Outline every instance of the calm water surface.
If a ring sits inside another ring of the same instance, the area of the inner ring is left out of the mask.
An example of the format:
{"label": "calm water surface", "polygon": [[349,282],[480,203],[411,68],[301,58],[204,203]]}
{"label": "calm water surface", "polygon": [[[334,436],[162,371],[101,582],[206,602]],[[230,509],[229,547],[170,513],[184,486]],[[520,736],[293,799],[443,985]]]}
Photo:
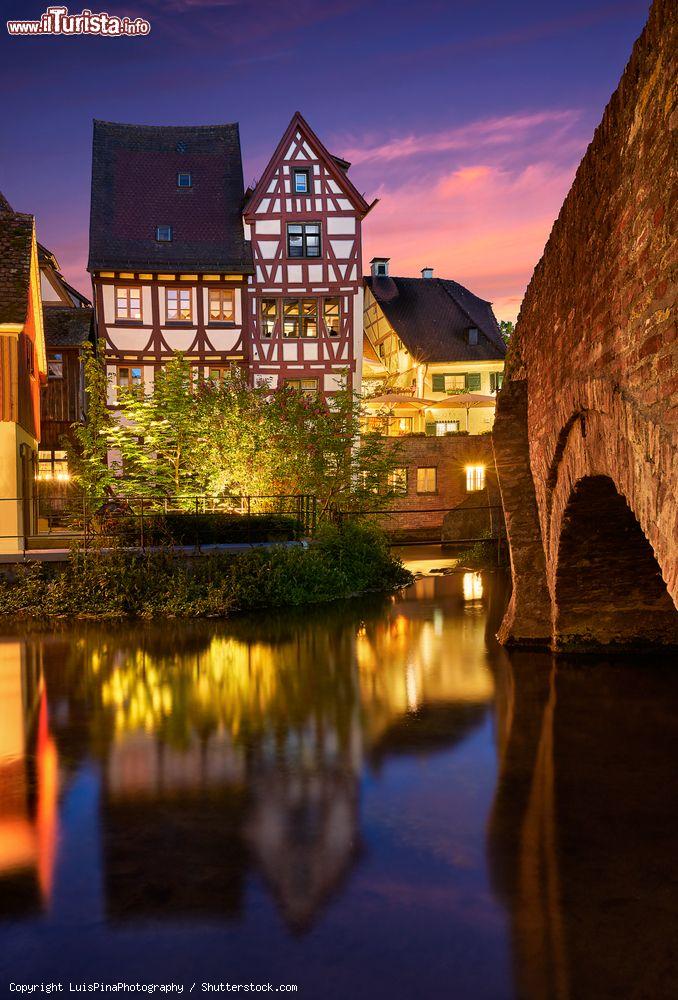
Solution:
{"label": "calm water surface", "polygon": [[17,631],[0,637],[0,989],[13,982],[70,981],[198,982],[215,981],[299,984],[299,997],[668,998],[677,996],[678,888],[678,672],[655,662],[556,661],[546,654],[507,655],[492,638],[506,599],[505,584],[496,574],[426,577],[397,597],[232,622],[66,626],[53,632]]}

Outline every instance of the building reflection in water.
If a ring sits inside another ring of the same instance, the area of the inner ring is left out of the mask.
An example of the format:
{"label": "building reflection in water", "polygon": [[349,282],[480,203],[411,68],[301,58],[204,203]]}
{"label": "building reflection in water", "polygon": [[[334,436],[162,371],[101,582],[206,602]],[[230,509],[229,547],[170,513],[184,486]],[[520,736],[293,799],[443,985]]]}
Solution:
{"label": "building reflection in water", "polygon": [[[25,851],[47,901],[54,856],[54,830],[57,795],[55,744],[48,727],[48,707],[54,707],[56,742],[63,757],[62,782],[85,761],[99,762],[104,905],[110,919],[169,918],[197,914],[227,918],[242,913],[247,879],[255,874],[268,886],[289,928],[302,931],[314,922],[327,899],[340,888],[360,853],[359,782],[365,767],[380,766],[388,756],[453,746],[482,721],[495,692],[486,656],[485,616],[468,606],[463,578],[457,575],[443,580],[422,579],[402,597],[217,625],[197,622],[158,627],[86,627],[49,635],[33,635],[6,645],[16,651],[5,684],[14,685],[3,710],[14,713],[2,755],[23,774],[32,765],[27,733],[35,740],[36,804],[32,806],[29,778],[20,816],[30,847],[16,840],[15,852]],[[31,705],[25,694],[29,661],[39,663]],[[21,858],[8,858],[0,877],[19,871]]]}
{"label": "building reflection in water", "polygon": [[488,836],[489,858],[494,884],[510,913],[517,994],[527,1000],[614,997],[673,997],[678,976],[678,892],[676,764],[678,757],[678,682],[674,664],[648,663],[646,657],[623,662],[586,658],[578,662],[541,654],[514,653],[497,676],[497,718],[500,771]]}

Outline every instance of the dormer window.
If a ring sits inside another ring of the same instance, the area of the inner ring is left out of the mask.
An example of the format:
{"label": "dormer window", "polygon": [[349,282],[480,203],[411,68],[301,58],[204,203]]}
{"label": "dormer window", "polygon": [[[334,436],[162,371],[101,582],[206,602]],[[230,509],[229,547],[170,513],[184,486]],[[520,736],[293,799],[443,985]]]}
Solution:
{"label": "dormer window", "polygon": [[380,263],[376,265],[376,272],[378,276],[387,276],[387,267],[385,263]]}
{"label": "dormer window", "polygon": [[468,344],[471,346],[478,346],[478,338],[479,332],[477,328],[473,327],[468,329]]}
{"label": "dormer window", "polygon": [[190,172],[186,171],[182,171],[177,173],[177,186],[180,188],[188,188],[192,187],[192,176]]}
{"label": "dormer window", "polygon": [[310,182],[309,171],[306,169],[294,169],[294,192],[300,194],[308,194],[310,191]]}
{"label": "dormer window", "polygon": [[173,238],[173,231],[171,226],[166,225],[156,226],[156,241],[161,242],[171,242]]}

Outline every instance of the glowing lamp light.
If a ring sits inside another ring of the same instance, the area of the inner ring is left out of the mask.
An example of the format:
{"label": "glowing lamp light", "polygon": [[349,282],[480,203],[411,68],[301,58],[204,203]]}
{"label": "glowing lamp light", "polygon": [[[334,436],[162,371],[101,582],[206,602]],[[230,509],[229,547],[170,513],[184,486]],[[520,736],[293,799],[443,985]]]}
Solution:
{"label": "glowing lamp light", "polygon": [[485,488],[485,475],[486,469],[484,465],[470,465],[465,467],[466,477],[466,488],[467,492],[480,491]]}
{"label": "glowing lamp light", "polygon": [[482,576],[480,572],[465,572],[463,578],[463,595],[466,602],[476,601],[482,599],[483,595],[483,587]]}

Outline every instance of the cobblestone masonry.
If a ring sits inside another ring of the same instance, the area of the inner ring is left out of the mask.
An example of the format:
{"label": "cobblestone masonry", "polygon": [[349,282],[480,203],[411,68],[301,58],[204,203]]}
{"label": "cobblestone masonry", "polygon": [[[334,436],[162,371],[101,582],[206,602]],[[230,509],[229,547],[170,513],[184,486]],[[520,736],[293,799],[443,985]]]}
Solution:
{"label": "cobblestone masonry", "polygon": [[675,7],[667,0],[656,0],[621,80],[586,153],[527,290],[507,359],[507,379],[499,397],[494,446],[511,550],[514,594],[499,636],[505,643],[547,643],[555,646],[676,641],[678,585],[678,451],[678,375],[675,316],[675,236],[672,224],[676,199],[675,74],[677,50]]}

